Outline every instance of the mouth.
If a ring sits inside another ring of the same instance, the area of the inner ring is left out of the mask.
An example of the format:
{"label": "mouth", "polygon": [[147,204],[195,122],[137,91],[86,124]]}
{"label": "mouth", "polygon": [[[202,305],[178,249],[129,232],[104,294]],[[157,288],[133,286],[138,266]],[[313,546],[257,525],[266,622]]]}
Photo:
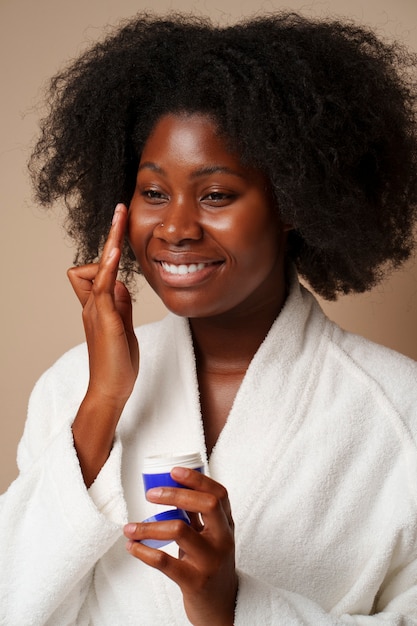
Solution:
{"label": "mouth", "polygon": [[201,271],[210,266],[212,266],[219,263],[210,262],[212,263],[207,263],[199,262],[201,263],[181,264],[178,265],[161,261],[160,264],[164,271],[172,275],[184,275],[196,273]]}
{"label": "mouth", "polygon": [[223,261],[202,261],[191,263],[174,263],[160,260],[156,262],[160,269],[160,276],[164,284],[171,287],[185,288],[197,286],[207,280],[216,273],[218,269],[223,263]]}

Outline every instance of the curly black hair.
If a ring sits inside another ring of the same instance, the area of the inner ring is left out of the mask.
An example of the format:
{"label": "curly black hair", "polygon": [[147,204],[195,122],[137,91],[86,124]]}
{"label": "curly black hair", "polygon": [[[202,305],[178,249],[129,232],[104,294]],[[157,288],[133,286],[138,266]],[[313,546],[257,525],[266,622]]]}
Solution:
{"label": "curly black hair", "polygon": [[[63,197],[68,208],[67,229],[78,245],[76,263],[96,260],[107,234],[116,202],[130,203],[141,151],[156,121],[165,113],[198,112],[210,115],[233,148],[239,151],[242,161],[259,169],[268,177],[282,220],[295,226],[289,236],[288,257],[294,261],[300,274],[325,298],[334,299],[338,293],[363,292],[377,283],[389,268],[397,267],[410,256],[414,243],[417,200],[417,156],[416,83],[413,74],[417,66],[417,56],[398,43],[384,42],[368,29],[346,21],[310,19],[288,12],[252,19],[230,26],[218,26],[203,18],[174,14],[162,18],[143,13],[123,24],[52,79],[49,92],[49,114],[41,123],[41,134],[29,163],[38,200],[46,206]],[[131,279],[136,263],[127,245],[121,264],[126,280]]]}

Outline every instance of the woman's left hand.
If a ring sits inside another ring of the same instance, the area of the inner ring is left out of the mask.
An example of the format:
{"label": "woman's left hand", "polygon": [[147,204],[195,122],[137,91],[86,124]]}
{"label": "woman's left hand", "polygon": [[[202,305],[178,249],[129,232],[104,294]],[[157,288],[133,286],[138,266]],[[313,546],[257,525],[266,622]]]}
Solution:
{"label": "woman's left hand", "polygon": [[[234,526],[227,491],[222,485],[197,471],[183,468],[174,468],[171,473],[172,478],[189,489],[173,488],[160,488],[152,489],[147,492],[147,499],[154,503],[174,506],[185,510],[190,514],[191,526],[180,520],[162,522],[129,524],[125,526],[124,533],[129,540],[127,548],[131,554],[145,563],[161,571],[180,586],[188,619],[195,626],[232,626],[238,585],[235,563]],[[148,547],[139,542],[145,539],[171,539],[179,545],[179,557],[175,558],[162,551]]]}

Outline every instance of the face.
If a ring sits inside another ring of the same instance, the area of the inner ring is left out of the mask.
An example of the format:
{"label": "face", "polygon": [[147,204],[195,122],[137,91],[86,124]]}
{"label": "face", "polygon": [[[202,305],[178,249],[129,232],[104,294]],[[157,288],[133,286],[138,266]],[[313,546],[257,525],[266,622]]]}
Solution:
{"label": "face", "polygon": [[209,117],[197,114],[173,115],[163,116],[155,126],[144,147],[138,170],[136,187],[129,209],[129,241],[145,277],[167,307],[176,314],[188,317],[209,317],[219,315],[239,315],[262,306],[277,294],[284,280],[284,257],[285,233],[276,211],[272,205],[265,178],[259,171],[243,166],[237,155],[230,151]]}

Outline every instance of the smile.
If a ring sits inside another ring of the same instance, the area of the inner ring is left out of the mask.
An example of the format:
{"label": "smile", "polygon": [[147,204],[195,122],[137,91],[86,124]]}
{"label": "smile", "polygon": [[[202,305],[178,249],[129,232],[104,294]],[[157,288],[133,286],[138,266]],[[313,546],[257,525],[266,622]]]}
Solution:
{"label": "smile", "polygon": [[168,263],[161,261],[161,266],[167,273],[175,275],[182,275],[191,274],[200,271],[204,269],[210,265],[210,263],[184,264],[177,265]]}

